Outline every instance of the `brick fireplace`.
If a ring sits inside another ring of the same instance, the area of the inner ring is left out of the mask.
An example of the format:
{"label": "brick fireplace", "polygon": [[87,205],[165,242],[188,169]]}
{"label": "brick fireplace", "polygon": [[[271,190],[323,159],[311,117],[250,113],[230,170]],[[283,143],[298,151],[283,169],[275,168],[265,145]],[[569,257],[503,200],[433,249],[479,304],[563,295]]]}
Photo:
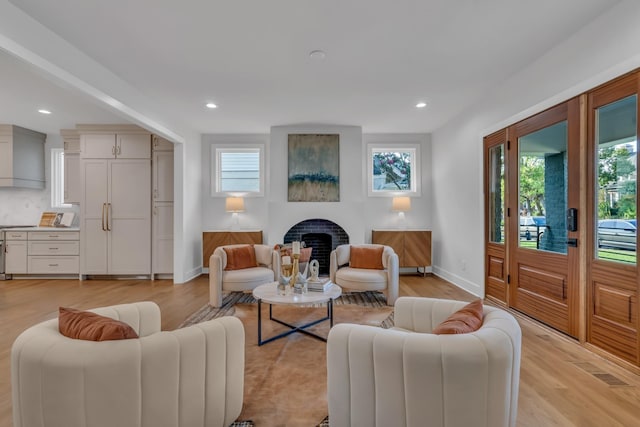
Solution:
{"label": "brick fireplace", "polygon": [[283,239],[283,243],[289,243],[295,241],[303,241],[307,247],[313,247],[311,259],[318,259],[320,274],[328,277],[329,272],[330,256],[330,252],[339,245],[349,243],[349,236],[341,226],[331,221],[324,219],[307,219],[296,224],[288,230]]}

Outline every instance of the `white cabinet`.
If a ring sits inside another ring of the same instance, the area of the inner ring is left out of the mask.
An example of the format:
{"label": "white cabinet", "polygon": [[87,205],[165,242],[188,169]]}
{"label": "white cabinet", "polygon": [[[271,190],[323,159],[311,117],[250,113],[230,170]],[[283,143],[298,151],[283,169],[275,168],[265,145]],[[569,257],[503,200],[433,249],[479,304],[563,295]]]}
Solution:
{"label": "white cabinet", "polygon": [[45,157],[44,146],[46,138],[46,134],[13,125],[0,125],[0,187],[21,187],[39,189],[45,189]]}
{"label": "white cabinet", "polygon": [[21,274],[34,275],[45,274],[49,275],[62,274],[79,274],[79,231],[57,230],[53,229],[44,231],[19,231],[11,230],[6,232],[7,245],[6,274]]}
{"label": "white cabinet", "polygon": [[146,159],[81,159],[82,194],[81,201],[81,275],[102,274],[130,274],[151,275],[151,167],[149,158]]}
{"label": "white cabinet", "polygon": [[27,274],[27,232],[23,231],[7,231],[5,237],[5,245],[6,249],[5,256],[5,272],[8,274]]}
{"label": "white cabinet", "polygon": [[51,231],[28,231],[27,264],[27,270],[28,274],[79,274],[79,231],[74,231],[55,230]]}
{"label": "white cabinet", "polygon": [[174,193],[173,178],[174,178],[173,167],[174,157],[173,152],[168,152],[162,151],[153,153],[153,198],[154,202],[165,202],[174,200],[173,191]]}
{"label": "white cabinet", "polygon": [[153,140],[153,162],[152,166],[153,184],[153,209],[152,266],[153,274],[173,274],[173,202],[174,198],[173,191],[174,165],[173,144],[154,135]]}
{"label": "white cabinet", "polygon": [[134,133],[130,134],[124,133],[98,133],[94,134],[82,134],[80,139],[81,145],[81,158],[86,159],[91,158],[112,159],[146,159],[150,158],[151,146],[151,135],[147,133]]}
{"label": "white cabinet", "polygon": [[77,131],[73,129],[62,129],[61,133],[64,143],[64,203],[75,204],[79,204],[81,195],[80,180],[80,137]]}

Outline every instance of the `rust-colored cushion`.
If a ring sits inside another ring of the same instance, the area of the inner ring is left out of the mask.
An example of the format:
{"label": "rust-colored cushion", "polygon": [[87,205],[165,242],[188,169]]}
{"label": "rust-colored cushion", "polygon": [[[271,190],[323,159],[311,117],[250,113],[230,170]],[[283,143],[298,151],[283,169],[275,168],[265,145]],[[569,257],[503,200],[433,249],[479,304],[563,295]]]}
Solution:
{"label": "rust-colored cushion", "polygon": [[468,304],[448,317],[445,321],[440,324],[433,330],[433,334],[461,334],[473,332],[477,330],[481,327],[483,319],[483,307],[482,300],[479,299]]}
{"label": "rust-colored cushion", "polygon": [[70,338],[95,341],[119,340],[123,339],[138,338],[138,335],[131,326],[123,322],[104,316],[99,315],[95,313],[69,308],[59,307],[59,329],[60,333]]}
{"label": "rust-colored cushion", "polygon": [[350,246],[350,267],[354,268],[371,269],[384,269],[382,261],[382,255],[384,250],[384,246],[374,247],[368,247]]}
{"label": "rust-colored cushion", "polygon": [[227,262],[224,270],[236,270],[255,267],[258,266],[255,254],[255,250],[252,245],[241,246],[228,248],[227,247],[223,248],[227,256]]}

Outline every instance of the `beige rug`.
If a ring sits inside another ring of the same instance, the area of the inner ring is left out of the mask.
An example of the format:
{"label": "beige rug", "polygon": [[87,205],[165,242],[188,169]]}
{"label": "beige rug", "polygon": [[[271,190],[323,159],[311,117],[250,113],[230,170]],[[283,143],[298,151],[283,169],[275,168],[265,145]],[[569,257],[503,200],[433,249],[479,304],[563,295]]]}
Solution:
{"label": "beige rug", "polygon": [[[243,409],[239,419],[253,421],[256,426],[297,426],[312,427],[318,425],[326,416],[328,412],[326,396],[326,343],[300,333],[295,333],[259,347],[257,343],[257,303],[236,303],[231,311],[242,321],[245,328],[245,377]],[[375,307],[343,303],[334,305],[334,323],[354,323],[378,326],[390,316],[394,308],[385,306]],[[308,322],[326,315],[326,308],[274,306],[273,311],[274,316],[288,323],[299,324]],[[263,326],[262,330],[263,340],[288,329],[268,319],[268,304],[263,304],[262,308]],[[326,337],[329,330],[329,321],[314,326],[308,330]],[[360,303],[366,304],[365,299],[357,298]]]}

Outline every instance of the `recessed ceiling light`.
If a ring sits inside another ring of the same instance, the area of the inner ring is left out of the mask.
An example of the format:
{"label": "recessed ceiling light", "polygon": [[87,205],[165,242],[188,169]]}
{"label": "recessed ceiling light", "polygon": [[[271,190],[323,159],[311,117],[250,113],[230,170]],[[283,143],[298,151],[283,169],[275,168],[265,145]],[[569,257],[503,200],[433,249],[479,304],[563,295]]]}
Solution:
{"label": "recessed ceiling light", "polygon": [[310,58],[314,60],[323,60],[326,58],[326,54],[324,51],[320,50],[314,50],[309,53]]}
{"label": "recessed ceiling light", "polygon": [[51,114],[51,111],[44,109],[39,109],[38,112],[42,114],[49,115],[47,114]]}
{"label": "recessed ceiling light", "polygon": [[419,102],[416,104],[416,108],[423,108],[427,106],[426,102]]}
{"label": "recessed ceiling light", "polygon": [[210,102],[206,104],[206,107],[210,109],[214,109],[218,107],[217,106],[215,103],[212,103]]}

